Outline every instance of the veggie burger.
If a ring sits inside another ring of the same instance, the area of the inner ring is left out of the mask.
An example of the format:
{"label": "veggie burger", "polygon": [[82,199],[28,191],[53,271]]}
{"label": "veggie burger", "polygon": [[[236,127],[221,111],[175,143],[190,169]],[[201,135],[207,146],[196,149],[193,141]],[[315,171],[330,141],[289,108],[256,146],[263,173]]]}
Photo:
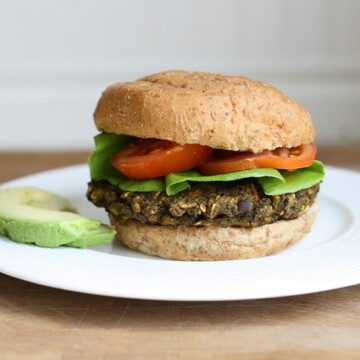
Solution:
{"label": "veggie burger", "polygon": [[100,98],[94,114],[95,124],[101,133],[95,137],[95,148],[89,158],[91,179],[86,197],[97,206],[105,208],[116,231],[118,239],[129,247],[151,255],[180,260],[222,260],[260,257],[277,252],[303,238],[310,230],[318,212],[318,206],[315,199],[325,172],[322,163],[315,160],[314,127],[309,114],[302,106],[269,84],[242,77],[199,72],[169,71],[151,75],[132,82],[117,83],[107,88]]}

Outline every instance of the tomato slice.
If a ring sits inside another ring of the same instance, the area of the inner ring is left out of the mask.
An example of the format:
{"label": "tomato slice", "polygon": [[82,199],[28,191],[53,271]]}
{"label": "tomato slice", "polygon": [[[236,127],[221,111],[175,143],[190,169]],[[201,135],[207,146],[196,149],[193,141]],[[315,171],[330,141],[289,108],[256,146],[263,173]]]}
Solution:
{"label": "tomato slice", "polygon": [[170,173],[183,171],[194,168],[198,166],[212,155],[214,151],[211,147],[193,144],[180,145],[174,142],[164,140],[152,139],[140,139],[128,144],[114,155],[111,160],[111,164],[130,179],[146,179],[164,176]]}
{"label": "tomato slice", "polygon": [[315,144],[312,143],[288,149],[284,148],[279,148],[272,151],[266,150],[257,154],[250,152],[219,151],[211,158],[198,167],[199,171],[205,175],[214,175],[256,168],[269,168],[293,170],[309,166],[313,163],[316,155],[317,149]]}

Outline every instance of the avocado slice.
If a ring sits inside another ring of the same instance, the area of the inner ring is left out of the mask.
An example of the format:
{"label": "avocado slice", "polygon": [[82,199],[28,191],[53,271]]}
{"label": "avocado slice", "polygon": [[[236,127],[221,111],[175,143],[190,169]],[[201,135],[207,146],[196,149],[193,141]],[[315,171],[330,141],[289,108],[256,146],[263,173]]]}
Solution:
{"label": "avocado slice", "polygon": [[53,193],[32,187],[23,187],[21,188],[9,188],[0,190],[0,234],[5,236],[16,242],[33,244],[44,247],[55,247],[64,245],[83,248],[96,245],[104,244],[110,241],[116,232],[113,229],[97,220],[86,218],[76,213],[72,205],[64,198]]}

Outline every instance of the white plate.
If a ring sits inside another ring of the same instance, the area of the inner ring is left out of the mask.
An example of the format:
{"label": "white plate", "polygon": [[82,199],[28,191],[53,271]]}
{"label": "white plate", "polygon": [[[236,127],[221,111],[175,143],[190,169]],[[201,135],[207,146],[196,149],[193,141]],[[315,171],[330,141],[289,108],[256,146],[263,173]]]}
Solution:
{"label": "white plate", "polygon": [[[318,198],[321,208],[320,214],[311,233],[299,243],[278,254],[262,258],[236,261],[202,262],[186,262],[166,260],[147,256],[124,248],[116,242],[105,246],[84,250],[65,248],[50,249],[15,243],[0,236],[0,271],[11,276],[32,282],[57,288],[102,295],[146,299],[194,301],[199,300],[237,300],[267,298],[318,292],[353,285],[360,283],[360,193],[358,189],[360,184],[360,173],[331,167],[326,167],[326,176]],[[86,165],[79,165],[32,175],[3,184],[2,187],[23,186],[35,186],[53,191],[70,199],[82,214],[107,222],[105,211],[97,208],[87,201],[85,195],[89,178]]]}

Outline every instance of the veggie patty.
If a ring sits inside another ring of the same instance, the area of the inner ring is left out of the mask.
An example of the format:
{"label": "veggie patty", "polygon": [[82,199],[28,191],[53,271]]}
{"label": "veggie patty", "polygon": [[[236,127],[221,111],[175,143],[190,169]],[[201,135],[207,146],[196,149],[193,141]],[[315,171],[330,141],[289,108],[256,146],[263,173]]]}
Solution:
{"label": "veggie patty", "polygon": [[169,225],[204,226],[214,225],[227,227],[232,226],[246,227],[250,228],[267,224],[280,220],[295,219],[304,213],[308,207],[312,205],[319,190],[319,183],[307,189],[295,192],[272,196],[265,195],[262,189],[254,178],[230,182],[193,183],[191,189],[180,192],[173,196],[169,196],[164,192],[135,192],[123,191],[117,186],[112,185],[106,181],[93,181],[89,183],[87,198],[98,207],[103,207],[119,221],[136,220],[143,223]]}

